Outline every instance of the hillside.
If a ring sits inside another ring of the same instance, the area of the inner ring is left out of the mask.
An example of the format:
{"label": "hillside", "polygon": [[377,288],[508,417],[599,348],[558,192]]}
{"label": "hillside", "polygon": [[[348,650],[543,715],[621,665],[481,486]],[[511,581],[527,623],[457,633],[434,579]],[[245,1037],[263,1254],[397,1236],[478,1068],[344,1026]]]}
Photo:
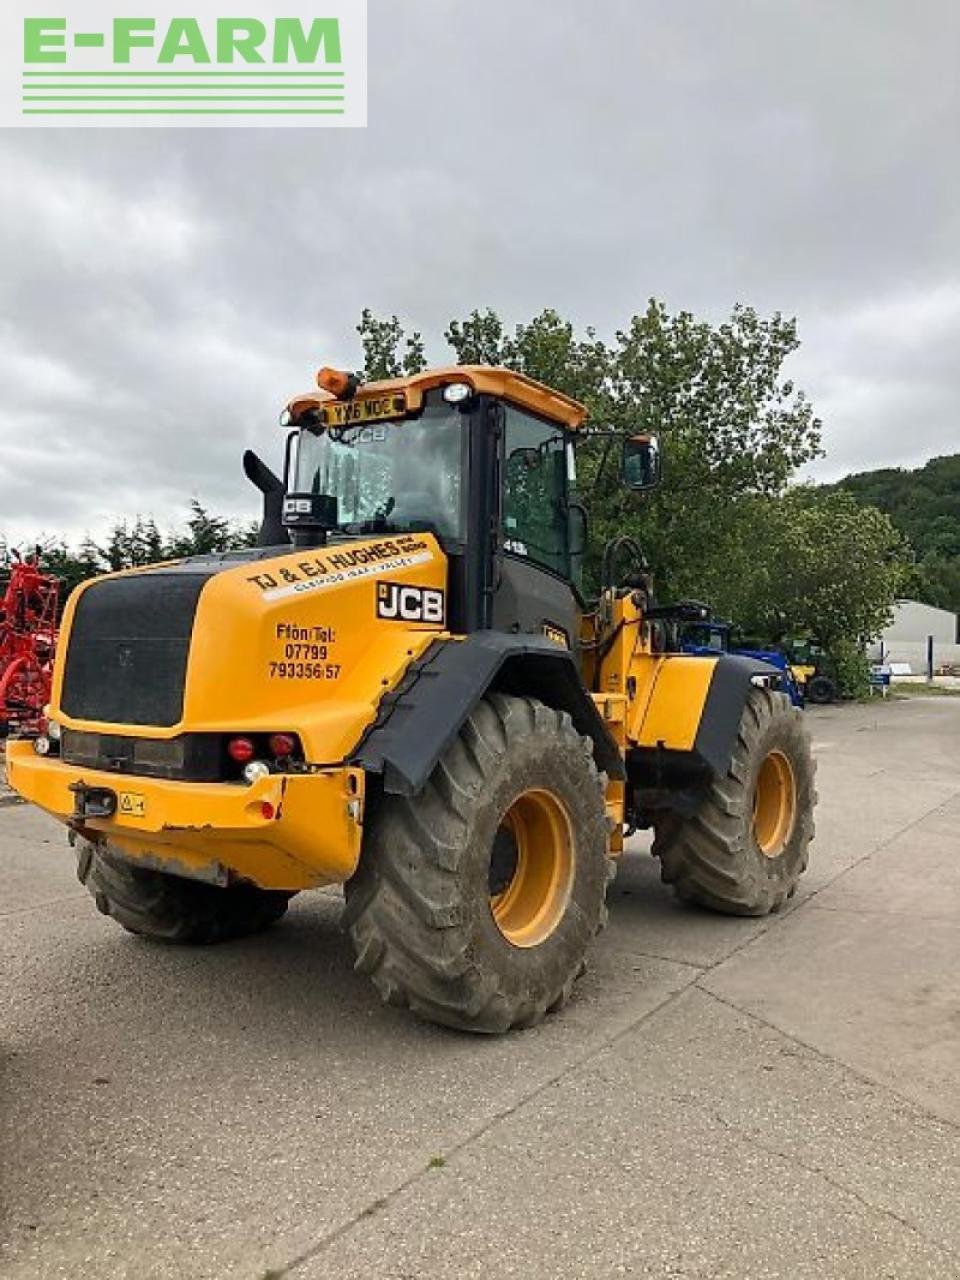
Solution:
{"label": "hillside", "polygon": [[916,578],[909,584],[908,593],[924,601],[960,612],[960,454],[934,458],[917,470],[885,469],[852,474],[831,487],[845,489],[865,504],[873,505],[886,512],[911,543],[917,558]]}

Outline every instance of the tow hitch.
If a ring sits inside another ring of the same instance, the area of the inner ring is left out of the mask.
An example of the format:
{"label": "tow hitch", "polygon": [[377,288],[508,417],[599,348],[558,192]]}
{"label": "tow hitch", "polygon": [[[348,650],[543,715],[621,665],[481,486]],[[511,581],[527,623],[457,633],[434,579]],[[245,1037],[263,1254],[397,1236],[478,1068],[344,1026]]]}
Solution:
{"label": "tow hitch", "polygon": [[117,810],[117,797],[115,792],[107,788],[89,786],[81,781],[70,785],[69,789],[74,795],[73,822],[82,822],[89,819],[104,819],[113,817]]}

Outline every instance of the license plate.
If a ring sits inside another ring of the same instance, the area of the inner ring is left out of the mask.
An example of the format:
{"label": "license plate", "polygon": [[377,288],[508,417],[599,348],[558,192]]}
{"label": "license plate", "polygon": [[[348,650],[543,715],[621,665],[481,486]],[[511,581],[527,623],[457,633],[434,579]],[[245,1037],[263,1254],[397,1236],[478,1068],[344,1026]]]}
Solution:
{"label": "license plate", "polygon": [[324,426],[342,427],[354,424],[365,424],[403,416],[406,411],[406,401],[404,396],[395,394],[386,396],[361,397],[349,402],[337,402],[321,406]]}
{"label": "license plate", "polygon": [[127,792],[120,792],[118,799],[118,811],[121,816],[141,818],[145,816],[146,800],[144,796],[137,793]]}

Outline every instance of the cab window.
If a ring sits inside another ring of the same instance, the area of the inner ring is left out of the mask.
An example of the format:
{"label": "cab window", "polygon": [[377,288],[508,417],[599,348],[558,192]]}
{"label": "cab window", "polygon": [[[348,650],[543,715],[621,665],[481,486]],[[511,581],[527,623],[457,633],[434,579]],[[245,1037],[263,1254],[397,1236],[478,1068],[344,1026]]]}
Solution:
{"label": "cab window", "polygon": [[537,419],[511,406],[505,406],[503,522],[504,548],[506,552],[532,561],[566,578],[570,578],[570,559],[568,541],[566,452],[564,432],[555,425]]}

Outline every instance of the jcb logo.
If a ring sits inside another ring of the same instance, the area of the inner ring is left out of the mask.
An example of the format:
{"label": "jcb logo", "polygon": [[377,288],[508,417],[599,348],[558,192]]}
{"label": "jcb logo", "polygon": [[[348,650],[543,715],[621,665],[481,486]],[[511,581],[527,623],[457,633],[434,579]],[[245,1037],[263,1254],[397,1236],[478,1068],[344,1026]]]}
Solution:
{"label": "jcb logo", "polygon": [[443,625],[445,616],[445,597],[442,590],[390,582],[379,582],[377,589],[377,616],[382,619],[410,622],[419,622]]}

